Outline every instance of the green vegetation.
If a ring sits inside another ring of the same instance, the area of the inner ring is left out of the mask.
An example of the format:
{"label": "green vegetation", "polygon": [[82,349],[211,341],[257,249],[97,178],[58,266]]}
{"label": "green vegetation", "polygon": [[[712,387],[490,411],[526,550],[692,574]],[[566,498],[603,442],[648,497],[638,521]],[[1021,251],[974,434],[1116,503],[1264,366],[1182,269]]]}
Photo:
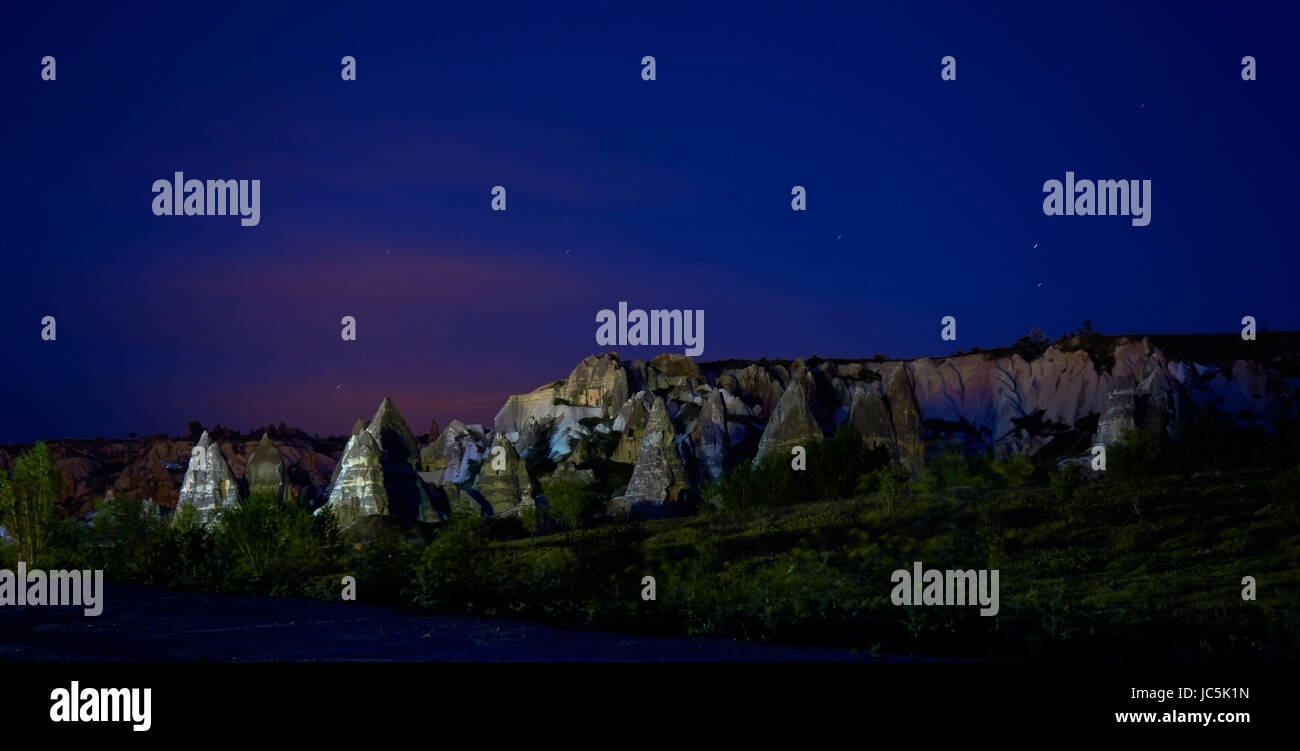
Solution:
{"label": "green vegetation", "polygon": [[806,469],[796,470],[791,467],[791,457],[776,455],[767,457],[757,465],[751,460],[743,461],[704,490],[705,499],[718,508],[732,511],[759,508],[770,508],[851,496],[857,489],[864,476],[888,465],[888,456],[884,449],[864,450],[862,436],[851,424],[841,423],[833,437],[822,442],[810,442],[806,449]]}
{"label": "green vegetation", "polygon": [[[940,450],[915,480],[845,425],[829,440],[808,446],[807,470],[791,470],[788,456],[736,467],[708,489],[709,503],[693,516],[637,523],[592,517],[606,494],[601,485],[546,483],[551,523],[454,517],[426,546],[385,525],[342,535],[328,512],[312,515],[259,494],[205,526],[183,511],[172,523],[138,501],[120,498],[99,505],[92,525],[46,522],[14,538],[48,541],[35,560],[105,568],[111,579],[207,590],[338,599],[342,576],[356,576],[361,600],[430,612],[525,618],[557,625],[657,635],[685,635],[840,646],[880,654],[973,658],[1146,659],[1165,657],[1296,660],[1300,635],[1300,432],[1285,424],[1275,436],[1197,420],[1180,425],[1177,441],[1135,430],[1108,451],[1108,470],[1096,477],[1081,465],[1039,466],[1020,456],[997,458]],[[976,607],[895,607],[890,601],[891,573],[918,561],[928,568],[1000,570],[1000,613],[981,618]],[[42,457],[20,457],[24,491],[5,485],[5,517],[57,479]],[[656,577],[658,600],[641,600],[641,577]],[[1256,578],[1258,600],[1241,600],[1244,576]],[[16,560],[16,545],[0,546],[0,563]]]}
{"label": "green vegetation", "polygon": [[314,515],[298,505],[283,506],[274,493],[255,493],[239,507],[221,510],[213,524],[202,525],[190,506],[166,519],[154,504],[121,495],[98,504],[90,524],[59,518],[54,501],[62,477],[43,443],[18,456],[12,482],[0,471],[0,512],[15,541],[0,545],[0,567],[11,568],[21,559],[34,569],[103,569],[110,579],[150,585],[164,585],[209,591],[291,596],[338,595],[339,573],[355,562],[355,551],[346,550],[332,514],[327,511]]}
{"label": "green vegetation", "polygon": [[1111,447],[1108,452],[1108,470],[1118,486],[1123,488],[1130,494],[1133,512],[1141,514],[1143,496],[1152,485],[1153,479],[1166,471],[1169,465],[1167,445],[1165,440],[1147,431],[1131,429],[1124,433],[1119,444]]}
{"label": "green vegetation", "polygon": [[333,515],[327,511],[316,516],[296,507],[284,508],[273,492],[254,492],[241,506],[221,510],[213,527],[213,546],[220,568],[225,570],[228,586],[256,591],[269,588],[273,591],[291,592],[300,578],[328,572],[335,565],[341,542]]}
{"label": "green vegetation", "polygon": [[46,444],[39,442],[16,459],[11,476],[0,470],[0,525],[6,528],[12,538],[16,554],[24,560],[31,561],[42,555],[53,541],[59,524],[58,503],[61,497],[61,474]]}
{"label": "green vegetation", "polygon": [[594,486],[576,482],[552,482],[544,485],[544,492],[549,505],[549,512],[560,521],[566,530],[576,529],[588,526],[593,516],[601,507],[600,499]]}
{"label": "green vegetation", "polygon": [[555,462],[549,458],[549,444],[544,441],[539,441],[527,450],[524,456],[525,466],[531,481],[536,487],[541,476],[553,472],[556,467]]}
{"label": "green vegetation", "polygon": [[1019,355],[1027,362],[1031,362],[1046,352],[1051,345],[1051,341],[1040,328],[1034,327],[1027,336],[1019,338],[1012,346],[1012,351]]}
{"label": "green vegetation", "polygon": [[[1141,517],[1132,513],[1129,490],[1119,482],[1081,483],[1072,489],[1072,503],[1054,502],[1055,492],[1038,486],[900,494],[891,513],[882,495],[775,508],[723,511],[686,518],[578,530],[569,540],[555,535],[494,542],[479,534],[474,547],[435,544],[437,557],[427,555],[409,604],[442,612],[517,616],[576,627],[837,645],[905,654],[969,657],[1027,656],[1149,658],[1155,655],[1295,659],[1300,615],[1300,543],[1292,498],[1283,506],[1267,473],[1245,472],[1203,474],[1183,482],[1153,482]],[[889,602],[889,573],[914,561],[936,568],[995,568],[1001,571],[1001,613],[986,619],[970,608],[897,608]],[[643,603],[637,592],[641,575],[656,576],[660,599]],[[1254,602],[1241,601],[1241,578],[1247,574],[1265,583]],[[442,579],[460,583],[463,598],[419,593],[447,591]]]}
{"label": "green vegetation", "polygon": [[[1125,660],[1175,656],[1246,659],[1296,659],[1300,618],[1300,468],[1277,473],[1261,461],[1296,461],[1294,441],[1258,438],[1269,450],[1244,452],[1194,475],[1180,472],[1192,456],[1207,450],[1190,432],[1177,443],[1135,430],[1110,452],[1110,472],[1092,480],[1077,463],[1049,471],[1018,455],[999,459],[944,451],[932,457],[915,483],[901,468],[856,456],[834,473],[810,470],[854,440],[847,430],[810,451],[809,471],[801,476],[785,460],[736,467],[709,490],[716,510],[688,518],[591,527],[568,535],[492,540],[480,533],[474,546],[440,546],[435,563],[427,556],[403,604],[429,610],[524,617],[573,627],[838,645],[881,653],[960,657],[1045,657]],[[898,608],[889,601],[890,573],[917,560],[933,568],[997,568],[1001,575],[1001,613],[985,619],[972,608]],[[439,572],[475,572],[460,598],[446,596]],[[650,574],[659,581],[659,600],[644,603],[638,596],[640,577]],[[1266,583],[1255,602],[1240,599],[1243,575]],[[815,492],[834,493],[841,501],[817,501]],[[793,476],[817,492],[790,485]]]}
{"label": "green vegetation", "polygon": [[935,492],[960,488],[977,490],[1020,487],[1029,483],[1038,472],[1029,458],[1018,455],[1011,455],[997,460],[984,455],[968,454],[956,449],[946,449],[926,460],[926,465],[916,483],[916,489],[925,492]]}

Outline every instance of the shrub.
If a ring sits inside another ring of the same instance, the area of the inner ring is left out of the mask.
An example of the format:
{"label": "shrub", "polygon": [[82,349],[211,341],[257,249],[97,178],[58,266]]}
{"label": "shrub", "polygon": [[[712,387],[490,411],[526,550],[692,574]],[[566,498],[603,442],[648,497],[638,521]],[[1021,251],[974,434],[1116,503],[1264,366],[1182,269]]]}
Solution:
{"label": "shrub", "polygon": [[539,480],[542,476],[551,474],[556,468],[556,464],[550,457],[549,443],[545,441],[540,441],[528,449],[524,456],[526,470],[535,488],[539,484]]}
{"label": "shrub", "polygon": [[767,457],[757,465],[751,460],[744,460],[705,489],[705,499],[727,510],[782,506],[845,498],[859,492],[859,484],[863,476],[889,464],[889,458],[883,448],[866,449],[861,435],[851,424],[841,423],[832,437],[824,441],[810,442],[806,447],[806,469],[794,470],[789,455],[775,455]]}
{"label": "shrub", "polygon": [[1062,503],[1072,500],[1076,490],[1083,482],[1083,471],[1080,465],[1073,463],[1063,465],[1049,475],[1049,484],[1057,500]]}
{"label": "shrub", "polygon": [[760,490],[756,481],[752,460],[745,459],[708,486],[704,492],[705,499],[723,509],[732,510],[752,508],[759,506]]}
{"label": "shrub", "polygon": [[173,530],[150,506],[133,497],[118,496],[103,502],[96,507],[91,530],[91,542],[96,552],[97,563],[115,578],[145,584],[165,583],[174,573],[179,556],[178,550],[172,543]]}
{"label": "shrub", "polygon": [[341,541],[334,516],[327,508],[315,515],[297,506],[284,508],[274,492],[257,491],[242,504],[220,510],[213,531],[214,551],[228,585],[238,589],[261,591],[273,588],[282,593],[300,592],[305,578],[338,569]]}
{"label": "shrub", "polygon": [[1300,465],[1290,467],[1275,477],[1271,484],[1271,488],[1274,500],[1280,504],[1290,504],[1297,518],[1300,522]]}
{"label": "shrub", "polygon": [[918,489],[924,492],[936,492],[955,487],[973,487],[982,488],[988,484],[986,480],[987,470],[986,464],[979,457],[969,456],[959,449],[945,447],[942,451],[927,459],[926,464],[915,484]]}
{"label": "shrub", "polygon": [[1011,454],[989,464],[993,474],[1000,482],[1003,487],[1011,488],[1024,486],[1030,482],[1036,471],[1034,464],[1029,458],[1021,454]]}
{"label": "shrub", "polygon": [[423,552],[415,572],[412,586],[402,592],[413,606],[433,610],[441,610],[452,604],[470,601],[481,594],[492,570],[493,559],[490,549],[492,538],[485,521],[474,515],[459,515],[451,518],[435,539]]}

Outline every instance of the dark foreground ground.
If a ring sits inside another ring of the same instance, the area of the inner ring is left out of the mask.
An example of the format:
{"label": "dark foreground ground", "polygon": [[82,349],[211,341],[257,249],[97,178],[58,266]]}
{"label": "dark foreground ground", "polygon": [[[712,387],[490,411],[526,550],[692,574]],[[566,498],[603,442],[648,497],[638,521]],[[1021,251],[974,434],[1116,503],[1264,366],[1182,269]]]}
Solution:
{"label": "dark foreground ground", "polygon": [[79,607],[6,607],[0,610],[0,660],[7,661],[710,661],[835,661],[871,659],[865,655],[844,650],[760,644],[742,644],[720,639],[656,638],[561,629],[528,622],[460,616],[417,616],[398,610],[354,603],[207,594],[107,583],[102,616],[87,618]]}

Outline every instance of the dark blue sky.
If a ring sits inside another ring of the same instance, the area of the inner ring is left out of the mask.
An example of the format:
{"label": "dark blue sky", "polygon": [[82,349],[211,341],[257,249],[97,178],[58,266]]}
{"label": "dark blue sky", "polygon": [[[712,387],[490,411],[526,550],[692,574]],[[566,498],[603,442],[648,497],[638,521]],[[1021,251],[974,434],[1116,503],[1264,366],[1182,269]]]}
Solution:
{"label": "dark blue sky", "polygon": [[[418,434],[432,418],[489,421],[506,396],[562,376],[595,345],[595,312],[626,299],[632,307],[706,310],[704,359],[938,354],[1009,343],[1035,325],[1055,336],[1089,317],[1101,332],[1229,332],[1248,313],[1273,330],[1300,328],[1296,302],[1297,117],[1296,11],[1284,6],[1162,9],[1149,3],[1029,4],[800,4],[494,4],[476,12],[460,8],[282,7],[27,4],[8,10],[0,54],[5,95],[4,268],[0,441],[181,431],[187,418],[244,428],[279,421],[336,434],[391,394]],[[154,217],[151,184],[179,170],[196,179],[261,179],[261,226],[244,229],[234,217]],[[1134,228],[1125,217],[1046,217],[1041,185],[1070,171],[1085,179],[1152,179],[1152,224]],[[958,317],[957,343],[939,341],[940,317]],[[489,211],[490,188],[508,188],[508,212]],[[808,187],[808,211],[790,211],[790,187]],[[358,318],[358,341],[339,339],[341,316]],[[58,341],[40,341],[42,316],[57,316]],[[56,56],[58,81],[40,81],[42,56]],[[357,58],[358,81],[340,80],[341,56]],[[940,58],[957,57],[957,81],[940,81]],[[1242,55],[1258,59],[1258,81],[1241,81]],[[642,56],[657,57],[657,81],[640,80]],[[622,348],[622,356],[648,358],[659,350]]]}

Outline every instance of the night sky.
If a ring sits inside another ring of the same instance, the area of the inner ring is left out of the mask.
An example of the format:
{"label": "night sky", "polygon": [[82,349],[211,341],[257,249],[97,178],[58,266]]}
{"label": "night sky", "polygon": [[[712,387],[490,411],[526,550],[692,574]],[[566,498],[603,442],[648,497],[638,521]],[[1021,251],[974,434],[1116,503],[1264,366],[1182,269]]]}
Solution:
{"label": "night sky", "polygon": [[[283,421],[317,433],[341,434],[390,394],[417,434],[434,418],[488,423],[507,396],[565,376],[595,345],[595,312],[626,300],[631,307],[706,310],[704,359],[911,356],[1009,344],[1036,325],[1054,337],[1089,319],[1102,333],[1235,332],[1247,313],[1272,330],[1300,328],[1296,290],[1299,72],[1295,54],[1297,11],[1225,4],[1215,11],[1141,3],[988,5],[752,3],[726,5],[491,3],[381,10],[368,3],[237,8],[235,4],[21,4],[7,9],[0,51],[5,154],[0,441],[182,432],[187,419],[243,429]],[[178,171],[197,179],[261,179],[261,225],[245,229],[236,217],[154,217],[151,184]],[[1134,228],[1126,217],[1045,217],[1042,184],[1070,170],[1083,179],[1152,179],[1152,224]],[[940,317],[958,317],[958,342],[939,341]],[[508,211],[490,211],[492,185],[508,188]],[[791,186],[807,187],[808,211],[791,211]],[[358,341],[340,340],[341,316],[356,316]],[[42,56],[57,57],[57,81],[40,80]],[[957,81],[940,81],[942,56],[957,58]],[[1258,81],[1241,80],[1242,56],[1258,59]],[[342,56],[357,58],[357,81],[340,80]],[[57,317],[57,341],[40,340],[44,315]],[[642,56],[656,56],[657,81],[641,80]],[[621,348],[622,357],[648,359],[665,348]]]}

